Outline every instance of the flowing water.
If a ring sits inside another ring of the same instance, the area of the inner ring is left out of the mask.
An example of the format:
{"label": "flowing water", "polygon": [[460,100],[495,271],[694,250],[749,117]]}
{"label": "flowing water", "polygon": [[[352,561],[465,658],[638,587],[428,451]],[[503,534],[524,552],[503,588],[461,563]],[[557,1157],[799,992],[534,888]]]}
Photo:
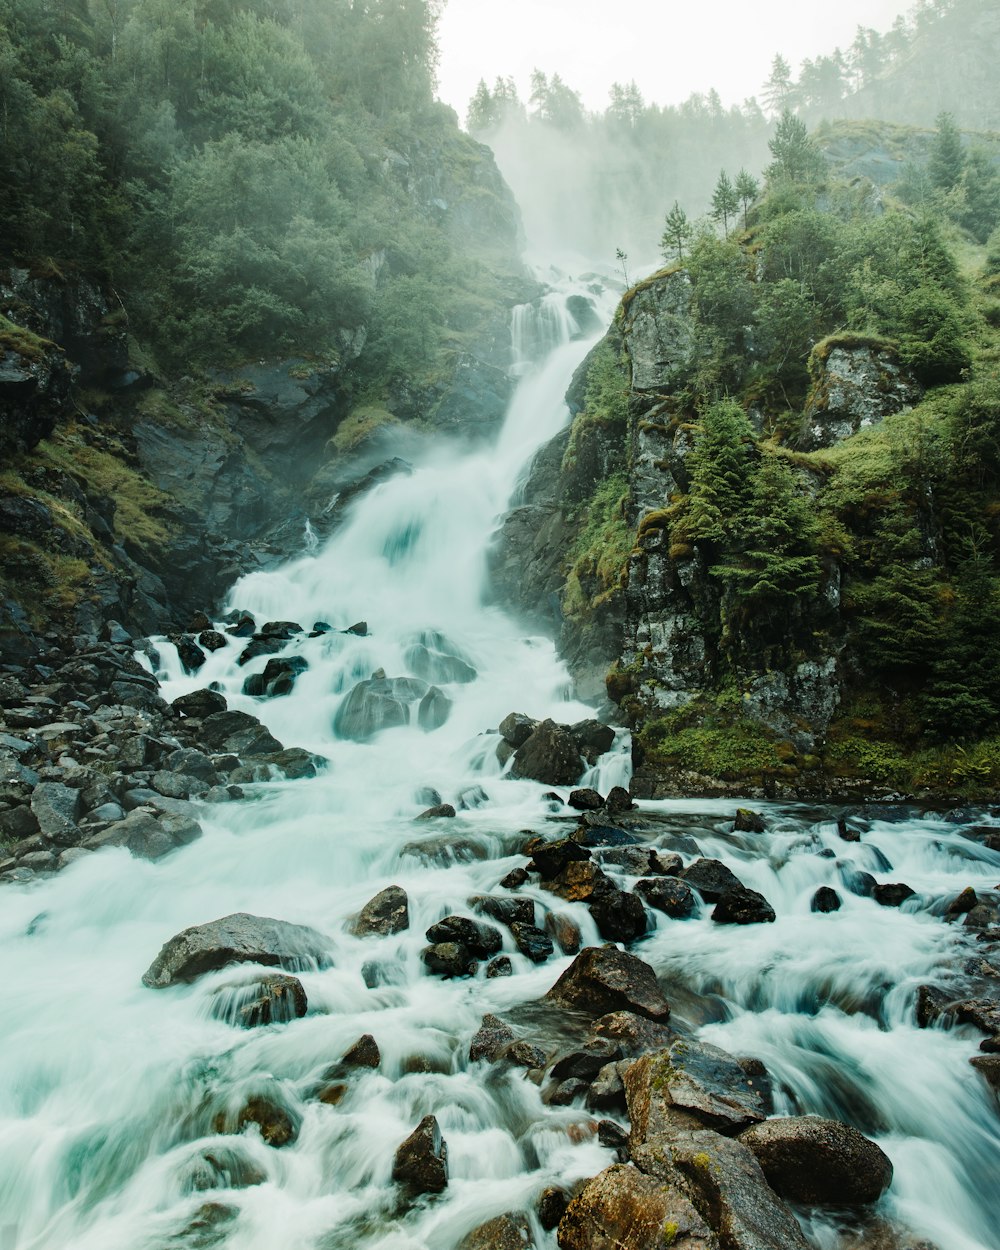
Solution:
{"label": "flowing water", "polygon": [[[579,1107],[549,1108],[525,1074],[468,1064],[468,1044],[485,1011],[503,1013],[544,993],[570,961],[562,956],[535,967],[505,940],[514,976],[443,981],[423,973],[424,930],[525,861],[514,850],[553,811],[543,786],[500,777],[495,726],[512,709],[569,723],[592,713],[569,697],[569,682],[550,641],[529,637],[484,597],[484,550],[534,451],[568,420],[562,394],[586,348],[566,310],[566,290],[514,318],[524,377],[494,447],[441,455],[363,497],[334,538],[283,569],[242,579],[230,602],[263,620],[326,621],[331,632],[287,644],[310,664],[289,696],[261,702],[241,695],[242,681],[268,658],[237,668],[238,645],[213,654],[197,677],[185,677],[170,645],[162,649],[166,697],[218,681],[233,707],[254,711],[284,743],[313,749],[331,762],[317,779],[257,786],[250,801],[202,808],[203,839],[155,865],[107,850],[36,886],[7,886],[1,899],[0,948],[7,1005],[0,1065],[0,1250],[146,1250],[217,1245],[244,1250],[450,1250],[471,1228],[501,1212],[530,1208],[543,1188],[592,1176],[614,1160],[593,1137],[593,1117]],[[661,819],[666,840],[683,831],[773,902],[777,923],[741,928],[665,919],[635,951],[667,979],[677,1016],[726,1049],[763,1058],[774,1076],[781,1110],[842,1116],[876,1137],[893,1160],[897,1177],[883,1208],[946,1250],[983,1250],[997,1243],[997,1112],[968,1059],[979,1041],[973,1030],[917,1030],[912,1009],[916,985],[953,963],[960,932],[941,919],[942,900],[967,885],[993,885],[1000,862],[940,818],[873,820],[861,845],[844,847],[830,812],[766,804],[767,835],[731,835],[734,803],[680,801],[642,806]],[[162,944],[177,931],[240,910],[313,926],[332,938],[333,966],[301,972],[310,1012],[291,1024],[241,1032],[213,1015],[216,990],[247,978],[232,969],[168,991],[144,989],[139,978]],[[367,744],[337,739],[331,724],[350,689],[377,669],[403,676],[418,645],[459,658],[478,673],[474,682],[442,684],[453,705],[445,725],[427,734],[415,725],[389,729]],[[403,1211],[390,1177],[394,1149],[428,1113],[437,1116],[449,1148],[450,1184],[442,1197]],[[278,1099],[300,1125],[295,1143],[273,1150],[255,1132],[219,1137],[213,1123],[257,1094]],[[372,895],[392,883],[410,895],[411,929],[391,938],[354,938],[348,921]],[[313,1096],[324,1072],[365,1032],[377,1039],[382,1066],[351,1077],[342,1103],[330,1107]],[[900,911],[844,892],[840,875],[852,865],[918,890]],[[629,780],[625,735],[586,780],[603,791]],[[839,887],[846,905],[833,916],[810,913],[809,898],[821,883]],[[413,823],[433,792],[462,809],[455,820]],[[578,921],[587,945],[601,940],[583,905],[557,903]],[[818,1247],[839,1245],[834,1224],[819,1219],[809,1227]],[[541,916],[556,900],[528,885]],[[367,636],[339,633],[364,619]],[[538,1247],[556,1243],[535,1224]]]}

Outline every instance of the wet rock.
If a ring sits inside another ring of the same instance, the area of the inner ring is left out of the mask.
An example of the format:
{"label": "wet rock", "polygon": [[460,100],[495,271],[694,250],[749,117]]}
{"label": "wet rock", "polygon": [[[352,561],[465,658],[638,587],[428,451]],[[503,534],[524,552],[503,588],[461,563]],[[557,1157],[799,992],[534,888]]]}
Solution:
{"label": "wet rock", "polygon": [[360,621],[342,631],[345,635],[351,635],[365,638],[368,634],[368,626],[366,621]]}
{"label": "wet rock", "polygon": [[476,895],[469,898],[468,903],[476,912],[486,915],[508,927],[516,922],[527,925],[534,925],[535,907],[533,900],[503,896]]}
{"label": "wet rock", "polygon": [[500,880],[499,885],[505,889],[516,890],[525,884],[529,879],[529,874],[523,867],[517,867],[509,872]]}
{"label": "wet rock", "polygon": [[620,1125],[609,1119],[604,1119],[598,1122],[598,1140],[603,1147],[615,1150],[620,1163],[628,1163],[631,1159],[628,1131]]}
{"label": "wet rock", "polygon": [[552,940],[544,931],[531,924],[514,921],[509,928],[519,951],[534,963],[541,963],[546,961],[553,953],[554,948]]}
{"label": "wet rock", "polygon": [[184,671],[189,674],[197,672],[205,663],[207,658],[205,654],[192,638],[186,635],[173,635],[170,640],[174,643]]}
{"label": "wet rock", "polygon": [[225,635],[213,629],[206,629],[199,634],[198,639],[199,644],[205,651],[214,652],[222,649],[228,645]]}
{"label": "wet rock", "polygon": [[265,754],[283,751],[283,746],[261,723],[257,718],[246,713],[234,711],[212,713],[203,720],[200,732],[200,743],[211,751],[232,753],[240,757]]}
{"label": "wet rock", "polygon": [[477,957],[487,958],[499,952],[502,947],[502,937],[499,931],[492,926],[461,916],[453,915],[447,917],[428,928],[425,935],[427,940],[433,944],[450,943],[460,943]]}
{"label": "wet rock", "polygon": [[569,838],[534,846],[532,853],[535,868],[544,880],[550,880],[557,877],[570,863],[590,861],[591,857],[590,850]]}
{"label": "wet rock", "polygon": [[870,873],[856,869],[846,864],[841,864],[839,868],[839,875],[845,889],[849,892],[860,897],[874,897],[877,884],[876,879]]}
{"label": "wet rock", "polygon": [[[269,1098],[259,1096],[250,1099],[240,1110],[236,1119],[235,1132],[241,1132],[249,1125],[256,1125],[264,1141],[271,1147],[280,1148],[293,1142],[297,1137],[298,1125],[287,1109]],[[219,1127],[217,1122],[216,1132],[234,1131],[223,1127]]]}
{"label": "wet rock", "polygon": [[574,955],[578,953],[582,944],[582,936],[579,926],[571,917],[561,912],[548,912],[545,917],[545,929],[564,955]]}
{"label": "wet rock", "polygon": [[474,953],[461,943],[448,941],[433,944],[422,951],[421,958],[428,970],[433,974],[439,975],[447,979],[473,976],[478,968],[478,961]]}
{"label": "wet rock", "polygon": [[483,1017],[481,1025],[471,1042],[469,1056],[471,1063],[484,1059],[493,1062],[498,1058],[503,1048],[516,1040],[516,1035],[509,1025],[495,1015],[488,1014]]}
{"label": "wet rock", "polygon": [[545,890],[568,902],[591,901],[596,897],[620,893],[613,882],[594,862],[586,861],[572,860],[555,876],[547,880],[543,880],[542,885]]}
{"label": "wet rock", "polygon": [[354,1043],[343,1056],[341,1063],[347,1068],[364,1068],[377,1069],[381,1063],[381,1053],[377,1043],[372,1035],[366,1033]]}
{"label": "wet rock", "polygon": [[605,800],[605,809],[611,814],[633,810],[636,806],[627,790],[617,785],[610,790]]}
{"label": "wet rock", "polygon": [[183,716],[201,719],[227,710],[227,701],[221,693],[208,689],[200,689],[178,697],[171,702],[171,708]]}
{"label": "wet rock", "polygon": [[718,1233],[720,1243],[728,1250],[808,1250],[809,1246],[792,1212],[769,1187],[753,1154],[742,1142],[725,1137],[715,1132],[701,1130],[680,1133],[633,1149],[633,1158],[638,1167],[669,1183],[678,1177],[692,1197],[696,1207]]}
{"label": "wet rock", "polygon": [[442,1137],[437,1120],[433,1115],[427,1115],[414,1131],[398,1148],[394,1157],[392,1179],[414,1195],[441,1193],[448,1185],[447,1146]]}
{"label": "wet rock", "polygon": [[887,883],[885,884],[876,884],[873,892],[875,900],[879,905],[887,907],[898,907],[907,899],[915,896],[916,891],[904,883]]}
{"label": "wet rock", "polygon": [[250,982],[220,988],[216,993],[211,1013],[214,1017],[242,1028],[252,1028],[287,1023],[306,1014],[308,1003],[304,988],[297,978],[279,974],[262,975]]}
{"label": "wet rock", "polygon": [[534,1244],[526,1217],[521,1214],[503,1214],[481,1225],[466,1236],[456,1250],[532,1250]]}
{"label": "wet rock", "polygon": [[605,1112],[614,1112],[624,1115],[626,1111],[626,1100],[623,1079],[623,1072],[628,1062],[614,1061],[604,1065],[592,1081],[586,1097],[586,1105],[591,1110]]}
{"label": "wet rock", "polygon": [[723,893],[712,913],[711,918],[714,923],[743,925],[759,923],[772,923],[776,919],[774,911],[764,896],[753,890],[741,886],[727,890]]}
{"label": "wet rock", "polygon": [[156,815],[144,810],[132,810],[125,818],[110,825],[102,831],[86,839],[83,845],[88,850],[98,850],[108,847],[126,847],[134,857],[155,861],[200,837],[202,833],[200,824],[188,816],[166,812]]}
{"label": "wet rock", "polygon": [[31,810],[43,835],[60,845],[70,845],[78,841],[81,835],[77,822],[82,812],[81,797],[79,791],[57,782],[43,782],[36,786],[31,796]]}
{"label": "wet rock", "polygon": [[763,816],[756,812],[746,808],[738,808],[736,814],[733,828],[735,832],[764,833],[766,829],[766,825]]}
{"label": "wet rock", "polygon": [[487,978],[504,977],[513,975],[513,968],[511,960],[508,956],[501,956],[491,961],[487,966],[486,971]]}
{"label": "wet rock", "polygon": [[666,1185],[630,1166],[615,1164],[598,1175],[571,1202],[558,1227],[558,1244],[561,1250],[660,1250],[668,1246],[675,1250],[718,1250],[719,1242],[693,1205],[678,1188]]}
{"label": "wet rock", "polygon": [[500,723],[499,730],[501,737],[515,749],[524,744],[534,731],[539,722],[532,718],[520,713],[511,713]]}
{"label": "wet rock", "polygon": [[610,946],[587,948],[579,954],[544,997],[546,1001],[594,1016],[603,1016],[609,1012],[628,1011],[659,1021],[669,1018],[670,1008],[658,985],[652,967],[633,956]]}
{"label": "wet rock", "polygon": [[375,734],[389,728],[404,726],[410,723],[414,704],[418,706],[430,690],[426,682],[410,677],[389,678],[380,673],[356,685],[338,709],[333,722],[334,731],[339,737],[361,742],[369,741]]}
{"label": "wet rock", "polygon": [[639,845],[599,848],[594,854],[595,860],[603,867],[616,868],[629,875],[641,877],[653,871],[653,863],[656,858],[655,852],[650,847]]}
{"label": "wet rock", "polygon": [[451,804],[439,804],[428,809],[422,812],[414,819],[419,821],[443,818],[456,818],[456,809]]}
{"label": "wet rock", "polygon": [[589,764],[595,764],[602,754],[610,750],[614,743],[615,733],[611,727],[594,719],[589,719],[575,724],[569,727],[569,733],[577,744],[581,753]]}
{"label": "wet rock", "polygon": [[481,786],[473,786],[462,792],[459,797],[459,810],[475,810],[486,805],[490,802],[488,792]]}
{"label": "wet rock", "polygon": [[589,900],[588,907],[602,937],[609,941],[629,943],[646,933],[648,923],[642,900],[635,894],[614,889],[609,891],[595,891]]}
{"label": "wet rock", "polygon": [[248,1188],[267,1182],[267,1175],[244,1150],[219,1145],[205,1151],[193,1162],[185,1177],[186,1184],[194,1191],[204,1191],[214,1189],[235,1189]]}
{"label": "wet rock", "polygon": [[748,1129],[740,1139],[755,1155],[771,1187],[789,1201],[812,1205],[851,1206],[876,1202],[890,1185],[893,1173],[892,1164],[880,1147],[851,1126],[832,1120],[809,1116],[772,1119]]}
{"label": "wet rock", "polygon": [[662,1050],[670,1046],[677,1038],[673,1030],[667,1025],[629,1011],[614,1011],[598,1018],[591,1028],[595,1036],[614,1042],[625,1057],[637,1057],[643,1054]]}
{"label": "wet rock", "polygon": [[368,902],[362,909],[351,925],[351,931],[358,937],[372,935],[387,936],[409,929],[408,896],[403,888],[396,886],[390,886],[383,890]]}
{"label": "wet rock", "polygon": [[570,1078],[550,1088],[543,1095],[543,1102],[550,1106],[570,1106],[578,1099],[584,1098],[589,1090],[588,1082],[577,1078]]}
{"label": "wet rock", "polygon": [[295,969],[326,961],[329,942],[314,929],[248,913],[236,913],[202,925],[185,929],[167,942],[141,979],[149,988],[158,988],[193,980],[202,975],[234,963],[251,963]]}
{"label": "wet rock", "polygon": [[721,861],[704,858],[700,858],[679,873],[679,877],[696,890],[707,903],[718,903],[725,891],[737,888],[742,888],[743,884]]}
{"label": "wet rock", "polygon": [[821,913],[830,913],[840,910],[842,903],[840,897],[835,890],[827,886],[822,886],[817,889],[812,898],[810,908],[812,912]]}
{"label": "wet rock", "polygon": [[985,1079],[994,1091],[1000,1091],[1000,1054],[985,1054],[975,1056],[970,1059],[970,1063]]}
{"label": "wet rock", "polygon": [[673,1133],[680,1129],[708,1127],[732,1135],[765,1118],[766,1108],[760,1091],[735,1058],[719,1048],[687,1038],[675,1040],[666,1050],[641,1057],[633,1063],[624,1076],[632,1133],[633,1150],[638,1145],[660,1135]]}
{"label": "wet rock", "polygon": [[964,889],[948,903],[945,909],[945,915],[950,918],[969,913],[974,909],[979,901],[977,894],[973,887],[969,886]]}
{"label": "wet rock", "polygon": [[417,711],[417,722],[420,728],[426,732],[432,732],[443,726],[449,718],[453,704],[451,700],[437,686],[432,686],[420,701]]}
{"label": "wet rock", "polygon": [[511,777],[534,780],[549,785],[571,785],[579,779],[584,769],[584,763],[579,746],[567,729],[548,719],[539,724],[523,744],[516,750],[511,767]]}
{"label": "wet rock", "polygon": [[926,1028],[936,1021],[947,1008],[953,1000],[950,995],[938,987],[924,984],[918,987],[915,1011],[916,1022],[920,1028]]}
{"label": "wet rock", "polygon": [[588,810],[595,811],[601,809],[604,805],[604,798],[594,789],[586,788],[573,790],[568,797],[567,804],[576,810],[584,811]]}
{"label": "wet rock", "polygon": [[538,1199],[535,1210],[542,1228],[547,1231],[551,1231],[557,1227],[567,1209],[571,1196],[561,1187],[550,1186],[543,1190]]}
{"label": "wet rock", "polygon": [[589,1082],[593,1081],[606,1065],[621,1058],[621,1049],[611,1040],[599,1037],[593,1037],[582,1047],[578,1047],[560,1052],[553,1061],[548,1074],[554,1081],[562,1081],[572,1078],[576,1078]]}
{"label": "wet rock", "polygon": [[40,828],[38,820],[34,813],[28,805],[21,805],[0,813],[0,840],[9,841],[20,841],[38,833]]}
{"label": "wet rock", "polygon": [[635,887],[636,892],[650,907],[676,919],[683,919],[689,917],[696,910],[697,902],[694,892],[686,882],[670,877],[658,877],[660,878],[640,880]]}
{"label": "wet rock", "polygon": [[[465,684],[473,682],[478,675],[475,668],[459,657],[445,652],[434,647],[419,643],[409,647],[404,656],[408,668],[413,675],[430,683],[440,683],[447,684],[458,683]],[[445,640],[439,637],[433,641],[440,641],[446,646]]]}
{"label": "wet rock", "polygon": [[249,676],[243,682],[243,693],[250,696],[271,698],[286,696],[293,690],[297,677],[308,669],[308,661],[300,656],[270,659],[262,673]]}
{"label": "wet rock", "polygon": [[837,821],[837,826],[838,836],[844,841],[854,843],[860,842],[861,835],[859,831],[847,825],[846,817],[840,816]]}

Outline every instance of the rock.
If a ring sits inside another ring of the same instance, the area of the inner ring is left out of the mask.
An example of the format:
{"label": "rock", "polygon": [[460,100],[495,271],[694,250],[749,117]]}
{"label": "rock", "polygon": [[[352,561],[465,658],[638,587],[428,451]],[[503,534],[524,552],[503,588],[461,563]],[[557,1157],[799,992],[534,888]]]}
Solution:
{"label": "rock", "polygon": [[568,805],[574,809],[584,811],[589,810],[596,811],[604,806],[604,798],[595,790],[587,788],[573,790],[570,794],[567,801]]}
{"label": "rock", "polygon": [[635,892],[651,907],[673,918],[682,919],[690,916],[696,908],[697,902],[693,891],[685,881],[667,877],[641,880],[635,885]]}
{"label": "rock", "polygon": [[247,1188],[267,1182],[267,1174],[243,1151],[219,1145],[203,1151],[191,1165],[185,1178],[185,1183],[194,1191],[217,1189],[234,1189]]}
{"label": "rock", "polygon": [[746,808],[738,808],[736,814],[733,828],[735,832],[764,833],[766,829],[766,825],[763,816],[758,813]]}
{"label": "rock", "polygon": [[634,941],[648,930],[646,914],[642,901],[638,895],[614,889],[610,891],[596,891],[589,900],[588,907],[602,937],[609,941],[627,943]]}
{"label": "rock", "polygon": [[499,931],[492,926],[464,917],[451,915],[429,927],[425,934],[427,941],[433,944],[450,943],[460,943],[477,957],[487,958],[499,952],[502,947],[502,937]]}
{"label": "rock", "polygon": [[758,923],[773,923],[776,918],[773,909],[764,896],[753,890],[740,886],[725,891],[721,896],[712,913],[711,918],[714,923],[744,925]]}
{"label": "rock", "polygon": [[481,1225],[468,1234],[459,1244],[457,1250],[531,1250],[534,1246],[527,1219],[522,1214],[503,1214]]}
{"label": "rock", "polygon": [[610,946],[586,948],[563,973],[544,997],[546,1001],[597,1017],[615,1011],[630,1011],[654,1020],[666,1021],[670,1013],[670,1008],[658,985],[652,967],[633,956]]}
{"label": "rock", "polygon": [[506,896],[477,895],[469,898],[468,903],[474,910],[508,926],[516,922],[526,925],[533,925],[535,917],[535,905],[531,899],[513,898]]}
{"label": "rock", "polygon": [[916,891],[904,883],[876,884],[874,888],[874,898],[879,905],[887,907],[898,907],[907,899],[915,896]]}
{"label": "rock", "polygon": [[175,645],[179,659],[186,673],[195,673],[206,663],[206,655],[191,637],[184,635],[174,635],[169,639]]}
{"label": "rock", "polygon": [[214,652],[222,649],[228,645],[225,635],[213,629],[206,629],[201,632],[198,637],[198,643],[205,651]]}
{"label": "rock", "polygon": [[214,1017],[239,1027],[248,1028],[287,1023],[306,1014],[308,1003],[304,988],[297,978],[279,974],[262,975],[253,981],[220,988],[216,993],[212,1011]]}
{"label": "rock", "polygon": [[717,860],[700,858],[681,872],[679,877],[699,892],[703,899],[709,903],[717,903],[726,891],[735,888],[743,888],[743,883],[724,864]]}
{"label": "rock", "polygon": [[645,845],[629,845],[625,846],[599,848],[594,857],[603,867],[608,866],[619,869],[629,875],[641,877],[653,871],[653,864],[656,857],[655,852]]}
{"label": "rock", "polygon": [[531,735],[540,722],[523,714],[517,713],[511,713],[500,723],[499,732],[503,739],[516,749],[522,745]]}
{"label": "rock", "polygon": [[423,962],[430,972],[446,978],[456,978],[474,975],[478,968],[477,958],[466,946],[457,942],[443,942],[433,944],[422,951],[421,956]]}
{"label": "rock", "polygon": [[545,843],[535,846],[532,851],[533,862],[536,870],[545,881],[555,879],[570,863],[590,861],[591,857],[590,850],[571,839],[561,839],[554,842]]}
{"label": "rock", "polygon": [[549,785],[571,785],[577,781],[585,769],[579,746],[568,730],[549,719],[539,724],[523,744],[516,750],[509,775],[516,778],[533,780]]}
{"label": "rock", "polygon": [[876,1202],[890,1185],[893,1173],[892,1164],[881,1148],[854,1128],[838,1121],[809,1116],[770,1119],[743,1132],[740,1139],[755,1155],[771,1187],[789,1201],[812,1205],[851,1206]]}
{"label": "rock", "polygon": [[505,889],[514,890],[518,889],[528,881],[529,875],[527,871],[521,867],[517,867],[509,872],[500,880],[499,885]]}
{"label": "rock", "polygon": [[482,786],[473,786],[463,791],[459,797],[459,810],[475,810],[489,804],[489,795]]}
{"label": "rock", "polygon": [[411,720],[413,706],[421,703],[430,689],[425,681],[408,677],[390,678],[378,675],[357,684],[339,707],[334,718],[333,728],[338,737],[365,743],[382,730],[407,725]]}
{"label": "rock", "polygon": [[440,804],[424,811],[414,818],[416,820],[427,820],[443,818],[456,818],[456,809],[451,804]]}
{"label": "rock", "polygon": [[38,833],[40,828],[38,819],[30,806],[22,805],[0,813],[0,840],[12,842],[20,841]]}
{"label": "rock", "polygon": [[167,942],[142,978],[144,984],[153,989],[193,980],[202,975],[234,963],[253,963],[294,969],[326,961],[329,942],[314,929],[252,914],[236,913],[202,925],[185,929]]}
{"label": "rock", "polygon": [[381,1063],[381,1053],[377,1043],[372,1035],[366,1033],[354,1043],[344,1055],[341,1061],[344,1066],[350,1068],[364,1068],[377,1069]]}
{"label": "rock", "polygon": [[368,902],[362,909],[351,925],[351,932],[360,937],[371,935],[387,936],[409,929],[408,896],[403,888],[396,886],[390,886],[383,890]]}
{"label": "rock", "polygon": [[594,1080],[605,1066],[621,1058],[621,1049],[614,1041],[600,1037],[592,1037],[584,1046],[562,1051],[555,1058],[548,1072],[549,1078],[559,1082],[575,1077],[588,1083]]}
{"label": "rock", "polygon": [[513,975],[513,968],[511,960],[508,956],[501,956],[488,963],[486,970],[486,974],[487,978],[505,977]]}
{"label": "rock", "polygon": [[432,732],[443,726],[448,719],[453,705],[451,700],[437,686],[432,686],[423,697],[418,706],[417,715],[417,723],[424,732]]}
{"label": "rock", "polygon": [[483,1017],[480,1028],[474,1036],[470,1045],[469,1060],[474,1062],[484,1059],[494,1063],[504,1048],[516,1040],[516,1034],[505,1022],[495,1015],[488,1014]]}
{"label": "rock", "polygon": [[605,809],[611,814],[633,810],[636,806],[627,790],[617,785],[610,790],[605,800]]}
{"label": "rock", "polygon": [[631,1119],[633,1148],[655,1137],[682,1129],[708,1127],[731,1135],[765,1118],[766,1108],[761,1092],[734,1057],[717,1047],[688,1038],[676,1039],[666,1050],[641,1057],[633,1063],[624,1076],[629,1113]]}
{"label": "rock", "polygon": [[633,1149],[633,1158],[638,1167],[669,1183],[679,1177],[693,1198],[696,1207],[718,1233],[720,1242],[727,1250],[809,1250],[809,1246],[792,1212],[769,1187],[753,1154],[743,1143],[710,1131],[702,1130],[679,1133]]}
{"label": "rock", "polygon": [[589,1090],[588,1082],[577,1078],[570,1078],[550,1088],[543,1094],[543,1102],[550,1106],[570,1106],[578,1099],[584,1098]]}
{"label": "rock", "polygon": [[840,878],[845,888],[851,893],[861,897],[874,897],[877,884],[876,880],[870,873],[856,869],[846,864],[839,864],[839,871]]}
{"label": "rock", "polygon": [[200,742],[211,751],[232,753],[240,756],[265,754],[283,751],[282,744],[270,734],[257,718],[246,713],[234,711],[212,713],[203,720],[200,733]]}
{"label": "rock", "polygon": [[550,1186],[543,1190],[539,1197],[535,1208],[539,1222],[544,1230],[550,1231],[556,1228],[564,1215],[570,1201],[570,1197],[564,1189],[554,1186]]}
{"label": "rock", "polygon": [[603,895],[612,895],[620,893],[610,878],[592,861],[570,861],[560,873],[551,879],[543,881],[543,888],[568,902],[591,901]]}
{"label": "rock", "polygon": [[65,846],[78,842],[81,836],[77,822],[82,812],[80,792],[58,782],[43,782],[36,786],[31,796],[31,810],[42,833],[56,843]]}
{"label": "rock", "polygon": [[620,1125],[611,1120],[605,1119],[598,1122],[598,1140],[603,1147],[615,1150],[618,1156],[619,1162],[626,1163],[631,1159],[628,1141],[628,1132]]}
{"label": "rock", "polygon": [[[238,1113],[235,1130],[239,1132],[249,1125],[255,1125],[259,1128],[262,1138],[269,1146],[280,1148],[293,1142],[297,1136],[299,1126],[286,1109],[272,1100],[265,1097],[254,1097],[249,1100]],[[217,1128],[216,1131],[228,1131],[223,1128]]]}
{"label": "rock", "polygon": [[910,407],[920,399],[921,389],[911,374],[901,365],[895,348],[889,345],[867,345],[848,342],[831,346],[829,340],[822,352],[816,351],[810,359],[810,370],[814,379],[814,386],[807,401],[798,442],[801,449],[810,451],[830,446],[862,429],[875,425],[888,415]]}
{"label": "rock", "polygon": [[673,1030],[667,1025],[629,1011],[614,1011],[598,1018],[591,1028],[595,1036],[606,1039],[616,1044],[625,1057],[636,1057],[649,1052],[660,1051],[670,1046],[677,1038]]}
{"label": "rock", "polygon": [[423,642],[415,644],[406,651],[404,658],[409,670],[413,675],[430,683],[441,683],[446,684],[457,683],[466,684],[475,681],[478,674],[475,668],[457,656],[450,654],[431,645],[423,645],[437,642],[446,647],[448,642],[439,635],[433,636],[427,635]]}
{"label": "rock", "polygon": [[255,697],[280,697],[290,694],[299,675],[308,669],[308,661],[300,656],[270,659],[262,673],[249,676],[243,682],[243,693]]}
{"label": "rock", "polygon": [[579,722],[569,727],[569,732],[579,748],[581,753],[589,764],[594,764],[606,752],[610,750],[614,743],[615,735],[613,728],[594,719]]}
{"label": "rock", "polygon": [[170,770],[203,780],[210,786],[218,783],[220,779],[218,771],[210,758],[203,752],[197,749],[183,748],[169,753],[163,761],[165,767]]}
{"label": "rock", "polygon": [[847,822],[845,817],[842,816],[837,818],[837,826],[838,836],[844,841],[852,843],[859,843],[861,835],[859,831],[848,826]]}
{"label": "rock", "polygon": [[575,955],[579,952],[582,942],[582,935],[578,924],[566,914],[561,912],[548,912],[545,917],[545,928],[564,955]]}
{"label": "rock", "polygon": [[434,1115],[427,1115],[414,1131],[398,1148],[394,1157],[392,1179],[414,1195],[441,1193],[448,1184],[447,1147],[442,1137],[438,1123]]}
{"label": "rock", "polygon": [[817,889],[812,898],[810,908],[812,912],[823,913],[831,913],[839,910],[842,905],[840,897],[835,890],[827,886],[822,886]]}
{"label": "rock", "polygon": [[951,899],[945,909],[945,916],[950,917],[967,914],[973,910],[979,901],[977,894],[973,887],[967,886],[958,895]]}
{"label": "rock", "polygon": [[1000,1091],[1000,1054],[985,1054],[975,1056],[970,1059],[971,1064],[985,1079],[994,1091]]}
{"label": "rock", "polygon": [[510,926],[512,936],[519,951],[535,963],[545,962],[553,953],[554,949],[552,939],[542,930],[533,925],[515,921]]}
{"label": "rock", "polygon": [[646,1175],[631,1166],[615,1164],[598,1175],[570,1203],[558,1226],[558,1244],[561,1250],[665,1250],[718,1250],[719,1242],[692,1204],[678,1189]]}
{"label": "rock", "polygon": [[200,824],[186,815],[167,812],[156,815],[142,809],[130,811],[125,818],[110,825],[102,831],[86,839],[84,846],[89,850],[98,850],[108,847],[126,847],[135,858],[157,860],[200,837],[202,833]]}
{"label": "rock", "polygon": [[626,1114],[626,1101],[623,1080],[623,1072],[627,1064],[620,1061],[614,1061],[603,1066],[591,1083],[586,1098],[586,1106],[593,1111],[614,1112],[622,1115]]}

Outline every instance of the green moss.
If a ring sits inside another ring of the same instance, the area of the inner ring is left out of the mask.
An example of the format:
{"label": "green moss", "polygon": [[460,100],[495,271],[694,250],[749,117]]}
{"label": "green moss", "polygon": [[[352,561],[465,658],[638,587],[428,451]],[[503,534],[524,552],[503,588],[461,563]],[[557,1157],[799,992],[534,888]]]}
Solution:
{"label": "green moss", "polygon": [[682,709],[645,720],[636,735],[649,765],[664,770],[682,769],[724,780],[787,776],[794,767],[789,761],[788,744],[743,713],[739,696],[730,689],[719,694],[702,696]]}
{"label": "green moss", "polygon": [[46,354],[59,349],[49,340],[43,338],[9,320],[6,316],[0,315],[0,352],[13,352],[25,359],[35,362],[42,360]]}
{"label": "green moss", "polygon": [[397,424],[397,419],[385,408],[373,404],[354,408],[341,422],[336,432],[327,444],[328,450],[340,456],[348,454],[379,429],[392,424]]}
{"label": "green moss", "polygon": [[608,594],[622,585],[628,559],[634,547],[634,533],[627,521],[625,513],[629,492],[628,480],[623,473],[616,473],[599,484],[590,499],[579,512],[582,522],[569,557],[570,565],[562,610],[568,615],[579,615],[600,604]]}

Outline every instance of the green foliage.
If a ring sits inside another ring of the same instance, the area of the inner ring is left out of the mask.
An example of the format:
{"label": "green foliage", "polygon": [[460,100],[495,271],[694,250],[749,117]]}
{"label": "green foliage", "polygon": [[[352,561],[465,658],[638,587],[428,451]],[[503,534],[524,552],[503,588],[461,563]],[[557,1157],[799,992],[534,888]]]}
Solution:
{"label": "green foliage", "polygon": [[711,405],[704,414],[689,457],[690,487],[683,522],[674,530],[690,541],[707,540],[719,542],[731,537],[741,524],[749,495],[752,471],[758,456],[753,428],[741,406],[727,399]]}
{"label": "green foliage", "polygon": [[767,176],[770,182],[788,181],[793,183],[812,184],[822,179],[826,171],[826,165],[821,152],[809,137],[806,124],[786,108],[782,113],[773,135],[768,144],[773,160],[767,171]]}
{"label": "green foliage", "polygon": [[958,186],[964,170],[965,156],[960,134],[951,113],[941,112],[936,119],[937,132],[931,149],[928,167],[928,174],[932,185],[939,191],[946,192]]}
{"label": "green foliage", "polygon": [[739,207],[740,199],[726,171],[721,170],[711,201],[711,213],[713,220],[719,221],[723,223],[725,237],[728,238],[728,226],[729,218],[735,215]]}
{"label": "green foliage", "polygon": [[675,200],[666,217],[664,230],[661,240],[661,249],[664,259],[668,261],[675,258],[678,262],[683,263],[685,246],[690,242],[694,234],[694,230],[685,212]]}

